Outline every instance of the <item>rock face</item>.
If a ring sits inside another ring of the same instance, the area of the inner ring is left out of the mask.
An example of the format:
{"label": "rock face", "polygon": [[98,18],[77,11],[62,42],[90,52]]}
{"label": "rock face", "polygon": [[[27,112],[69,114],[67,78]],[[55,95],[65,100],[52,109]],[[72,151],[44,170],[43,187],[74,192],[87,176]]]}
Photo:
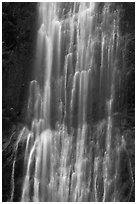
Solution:
{"label": "rock face", "polygon": [[[26,74],[20,75],[23,82],[16,94],[17,102],[15,106],[10,104],[14,104],[14,100],[6,105],[6,94],[4,98],[3,121],[3,175],[8,175],[3,180],[3,201],[31,201],[35,202],[48,201],[65,201],[86,201],[95,202],[128,201],[133,200],[134,170],[134,165],[130,157],[134,157],[134,153],[129,150],[133,146],[134,136],[134,131],[132,128],[134,125],[134,97],[127,88],[133,72],[134,60],[130,63],[127,59],[128,47],[132,47],[133,41],[127,41],[127,30],[122,28],[122,21],[126,21],[124,16],[127,11],[126,3],[41,3],[37,4],[39,12],[38,17],[38,31],[34,38],[36,42],[33,54],[31,53],[33,61],[33,74],[28,74],[32,77],[27,77],[27,70],[23,68],[21,72]],[[23,67],[24,63],[22,60],[27,58],[23,49],[17,58]],[[15,3],[15,14],[19,8],[22,12],[21,5],[26,8],[27,4],[20,3],[18,8]],[[3,11],[6,12],[7,5],[10,9],[10,4],[7,4]],[[20,49],[22,45],[21,40],[20,43],[16,48]],[[5,131],[7,124],[9,124],[9,131]],[[129,64],[132,68],[130,72],[127,68]],[[131,9],[135,8],[133,4],[129,4]],[[32,78],[28,87],[28,79]],[[34,19],[33,12],[34,6],[32,10],[32,19]],[[10,189],[7,190],[10,182]],[[27,26],[27,21],[23,24]],[[31,7],[30,3],[27,8]],[[134,32],[133,28],[129,28]],[[30,46],[27,51],[33,46]]]}

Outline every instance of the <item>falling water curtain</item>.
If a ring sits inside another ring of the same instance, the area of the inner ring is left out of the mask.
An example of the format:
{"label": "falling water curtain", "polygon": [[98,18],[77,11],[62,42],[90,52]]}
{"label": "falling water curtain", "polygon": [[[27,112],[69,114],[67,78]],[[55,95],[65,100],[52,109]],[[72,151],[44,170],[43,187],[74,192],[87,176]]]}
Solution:
{"label": "falling water curtain", "polygon": [[3,201],[44,202],[113,202],[134,201],[134,181],[135,177],[134,168],[134,144],[135,120],[134,116],[135,110],[135,86],[134,37],[135,3],[83,2],[63,2],[21,3],[2,2],[2,16],[3,80],[3,187]]}

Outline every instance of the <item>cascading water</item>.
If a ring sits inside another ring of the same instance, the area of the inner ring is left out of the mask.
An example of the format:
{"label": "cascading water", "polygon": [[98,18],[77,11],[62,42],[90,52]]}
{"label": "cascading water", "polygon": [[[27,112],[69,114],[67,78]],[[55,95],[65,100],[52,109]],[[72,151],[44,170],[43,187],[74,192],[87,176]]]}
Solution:
{"label": "cascading water", "polygon": [[[113,116],[115,107],[118,104],[116,100],[116,93],[120,82],[120,70],[123,65],[123,57],[121,47],[121,40],[119,24],[119,9],[113,9],[112,3],[71,3],[67,4],[71,11],[65,13],[65,6],[63,9],[63,3],[39,3],[39,20],[41,24],[37,35],[36,56],[34,70],[34,80],[30,82],[29,95],[27,111],[28,127],[23,128],[19,141],[24,137],[26,143],[25,147],[24,162],[24,177],[22,189],[21,201],[52,201],[56,202],[65,201],[123,201],[123,197],[130,198],[133,183],[132,172],[124,138],[115,127]],[[122,165],[126,169],[128,176],[124,179]],[[12,170],[14,175],[15,162]],[[27,129],[27,134],[23,132]],[[12,191],[12,201],[14,192]]]}

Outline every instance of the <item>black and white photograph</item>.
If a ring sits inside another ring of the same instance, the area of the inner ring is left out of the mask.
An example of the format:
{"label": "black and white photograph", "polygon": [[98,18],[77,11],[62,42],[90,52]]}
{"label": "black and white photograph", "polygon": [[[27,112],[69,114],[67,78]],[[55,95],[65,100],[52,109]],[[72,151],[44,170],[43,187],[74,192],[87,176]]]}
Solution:
{"label": "black and white photograph", "polygon": [[135,202],[135,2],[45,2],[12,2],[2,1],[2,8],[2,202]]}

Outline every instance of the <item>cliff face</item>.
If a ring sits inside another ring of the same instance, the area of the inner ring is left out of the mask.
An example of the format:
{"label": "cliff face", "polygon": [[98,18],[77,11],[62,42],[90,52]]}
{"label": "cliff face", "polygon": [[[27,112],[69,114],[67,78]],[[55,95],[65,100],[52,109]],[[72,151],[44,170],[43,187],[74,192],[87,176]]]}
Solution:
{"label": "cliff face", "polygon": [[[25,123],[26,109],[28,94],[28,89],[30,80],[33,79],[32,72],[33,64],[35,57],[35,46],[37,30],[39,26],[37,20],[37,3],[10,3],[6,2],[2,4],[2,102],[3,121],[2,125],[3,137],[3,201],[9,201],[11,191],[10,187],[12,170],[12,166],[14,155],[16,140],[23,123]],[[125,60],[125,70],[122,76],[122,82],[121,91],[123,92],[120,112],[123,124],[121,132],[122,131],[126,139],[127,147],[131,159],[131,163],[134,175],[134,152],[135,116],[135,58],[135,3],[116,3],[115,6],[119,6],[122,10],[120,18],[121,30],[121,34],[126,41],[126,45],[124,46]],[[67,18],[67,14],[72,4],[65,3],[61,5],[64,9],[64,18]],[[23,161],[22,147],[20,147],[19,158],[21,164],[17,166],[19,174],[20,174],[22,166],[21,161]],[[134,191],[131,197],[131,201],[134,201]],[[21,184],[22,181],[20,177],[17,187]],[[116,123],[118,123],[117,116],[116,114],[115,119]],[[14,199],[18,201],[20,194]]]}
{"label": "cliff face", "polygon": [[31,73],[31,69],[34,56],[35,39],[36,31],[37,7],[37,3],[15,3],[3,2],[2,5],[2,115],[3,149],[3,201],[9,200],[11,189],[10,190],[12,164],[14,155],[14,145],[16,141],[18,129],[21,126],[18,124],[24,122],[25,112],[25,104],[27,103],[28,85],[30,79]]}
{"label": "cliff face", "polygon": [[2,18],[2,61],[2,66],[3,64],[2,70],[3,100],[3,114],[4,118],[7,117],[12,118],[16,120],[16,115],[18,118],[21,114],[21,111],[23,107],[28,82],[30,80],[30,76],[34,52],[36,29],[36,20],[37,12],[35,3],[8,3],[4,2],[2,6],[3,13]]}

